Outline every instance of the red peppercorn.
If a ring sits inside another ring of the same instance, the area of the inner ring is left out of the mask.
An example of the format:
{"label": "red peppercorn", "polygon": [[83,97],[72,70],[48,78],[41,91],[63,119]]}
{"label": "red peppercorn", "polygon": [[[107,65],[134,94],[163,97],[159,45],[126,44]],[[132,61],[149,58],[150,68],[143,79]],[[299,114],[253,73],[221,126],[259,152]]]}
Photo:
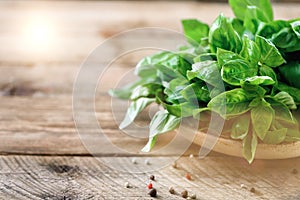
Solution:
{"label": "red peppercorn", "polygon": [[152,183],[150,183],[147,185],[148,189],[152,189],[153,187]]}
{"label": "red peppercorn", "polygon": [[191,180],[191,177],[189,173],[187,173],[185,177],[187,178],[185,179]]}

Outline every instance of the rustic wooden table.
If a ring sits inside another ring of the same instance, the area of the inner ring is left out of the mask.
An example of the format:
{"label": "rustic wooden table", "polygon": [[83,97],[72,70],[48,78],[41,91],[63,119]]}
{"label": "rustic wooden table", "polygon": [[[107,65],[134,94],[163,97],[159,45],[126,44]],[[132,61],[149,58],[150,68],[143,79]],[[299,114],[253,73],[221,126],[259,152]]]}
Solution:
{"label": "rustic wooden table", "polygon": [[[150,159],[148,169],[163,161],[175,159],[171,152],[141,156],[138,150],[133,148],[133,153],[121,154],[112,150],[107,142],[94,142],[95,146],[107,147],[106,151],[97,151],[97,157],[90,156],[76,131],[72,111],[72,93],[73,83],[82,62],[94,48],[107,38],[119,32],[134,28],[151,26],[160,27],[181,31],[180,18],[198,18],[210,24],[221,11],[228,16],[233,16],[227,4],[191,2],[132,1],[128,2],[98,1],[87,2],[83,1],[0,1],[0,7],[0,153],[0,199],[152,199],[147,193],[146,185],[149,181],[149,175],[154,174],[157,180],[153,183],[158,191],[158,199],[183,199],[178,195],[170,195],[167,188],[172,185],[179,194],[183,189],[196,194],[198,199],[208,200],[213,199],[300,199],[300,162],[300,158],[285,160],[257,160],[250,166],[242,159],[214,153],[203,159],[189,157],[190,152],[196,154],[199,148],[193,144],[177,162],[177,168],[167,165],[155,171],[146,170],[142,173],[131,173],[125,170],[130,170],[143,172],[145,159]],[[99,92],[96,99],[97,117],[101,122],[103,131],[117,147],[136,147],[143,146],[147,140],[130,139],[119,131],[111,113],[111,98],[104,92]],[[101,85],[104,90],[114,86],[110,80],[133,68],[142,55],[130,55],[125,59],[121,59],[114,65],[112,75]],[[275,17],[286,19],[299,17],[300,4],[274,4]],[[93,134],[87,134],[85,138],[93,144]],[[114,165],[124,166],[125,172],[117,170]],[[192,181],[185,178],[185,173],[191,173]],[[128,182],[134,187],[124,188],[124,182]],[[138,161],[134,166],[131,161],[134,157]],[[94,66],[100,64],[96,60]]]}

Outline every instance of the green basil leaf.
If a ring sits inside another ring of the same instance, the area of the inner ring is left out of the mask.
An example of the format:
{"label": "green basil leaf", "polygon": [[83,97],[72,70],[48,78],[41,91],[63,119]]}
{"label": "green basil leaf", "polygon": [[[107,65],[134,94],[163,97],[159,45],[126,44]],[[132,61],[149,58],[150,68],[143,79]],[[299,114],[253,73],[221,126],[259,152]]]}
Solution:
{"label": "green basil leaf", "polygon": [[135,73],[139,75],[141,77],[157,76],[156,70],[153,69],[153,66],[165,75],[166,75],[172,70],[175,71],[168,76],[177,76],[173,74],[179,73],[183,75],[185,75],[187,70],[191,69],[192,61],[193,63],[192,59],[194,56],[188,53],[180,53],[163,51],[152,56],[149,56],[145,58],[136,66],[136,70]]}
{"label": "green basil leaf", "polygon": [[225,91],[225,88],[221,87],[216,87],[210,90],[210,98],[213,98]]}
{"label": "green basil leaf", "polygon": [[251,31],[252,34],[255,35],[262,21],[263,22],[269,22],[269,20],[268,18],[262,10],[255,6],[247,6],[247,7],[244,20],[244,26],[247,30]]}
{"label": "green basil leaf", "polygon": [[263,141],[264,143],[269,144],[279,144],[284,141],[288,130],[287,128],[283,128],[281,129],[269,131],[267,131],[267,133],[264,138]]}
{"label": "green basil leaf", "polygon": [[290,62],[286,64],[279,67],[279,71],[282,78],[290,85],[299,89],[300,89],[300,80],[299,82],[300,74],[300,61],[296,61],[294,62]]}
{"label": "green basil leaf", "polygon": [[290,26],[282,29],[278,32],[272,35],[271,41],[275,44],[276,47],[283,49],[289,48],[293,48],[293,47],[298,44],[296,43],[300,40],[299,39]]}
{"label": "green basil leaf", "polygon": [[248,6],[254,6],[258,8],[264,13],[268,20],[269,21],[273,20],[273,13],[271,4],[269,0],[229,0],[229,3],[236,17],[241,20],[244,20],[245,18],[246,11]]}
{"label": "green basil leaf", "polygon": [[158,84],[152,83],[148,83],[146,84],[140,85],[133,89],[133,90],[130,97],[131,100],[135,100],[141,97],[153,97],[155,96],[157,92],[162,91],[162,86]]}
{"label": "green basil leaf", "polygon": [[135,70],[135,74],[139,76],[139,77],[146,78],[152,77],[156,78],[157,71],[153,64],[156,62],[152,62],[152,61],[151,57],[146,57],[140,61],[136,66]]}
{"label": "green basil leaf", "polygon": [[244,35],[245,31],[245,27],[243,25],[243,21],[239,19],[235,18],[230,18],[229,21],[232,25],[234,29],[239,35],[240,37]]}
{"label": "green basil leaf", "polygon": [[255,98],[250,102],[249,107],[251,108],[259,106],[261,104],[262,98],[261,97],[257,97]]}
{"label": "green basil leaf", "polygon": [[294,118],[293,115],[288,107],[283,103],[279,101],[278,101],[273,97],[269,98],[266,98],[266,101],[271,104],[272,107],[275,111],[275,116],[276,120],[278,120],[282,122],[285,122],[290,124],[294,124],[296,123]]}
{"label": "green basil leaf", "polygon": [[200,55],[199,55],[193,59],[194,63],[205,61],[212,60],[210,61],[216,60],[216,54],[214,53],[204,53]]}
{"label": "green basil leaf", "polygon": [[196,63],[192,65],[192,70],[187,72],[187,78],[190,80],[197,78],[215,87],[219,87],[223,84],[222,81],[218,67],[218,65],[216,61],[204,61],[202,62]]}
{"label": "green basil leaf", "polygon": [[274,85],[275,83],[275,82],[271,77],[267,76],[254,76],[252,77],[246,78],[246,79],[242,81],[242,83],[246,82],[247,84],[254,85]]}
{"label": "green basil leaf", "polygon": [[259,60],[260,60],[261,56],[260,50],[255,42],[251,40],[246,36],[244,36],[243,45],[242,49],[240,53],[240,55],[251,63],[255,65],[257,65]]}
{"label": "green basil leaf", "polygon": [[[165,94],[170,94],[176,91],[180,91],[184,88],[189,84],[188,80],[184,77],[183,76],[179,76],[169,82],[163,82],[163,86],[170,91],[170,93],[168,92]],[[165,91],[167,91],[166,89]]]}
{"label": "green basil leaf", "polygon": [[258,30],[257,34],[267,39],[271,39],[273,35],[277,33],[281,30],[285,28],[290,26],[288,22],[283,20],[277,20],[267,23],[263,23],[259,30]]}
{"label": "green basil leaf", "polygon": [[241,59],[239,60],[243,60],[243,57],[238,54],[234,53],[234,52],[219,48],[217,50],[217,57],[218,63],[220,68],[224,66],[223,65],[229,61],[236,60]]}
{"label": "green basil leaf", "polygon": [[292,21],[291,25],[294,32],[300,40],[300,20],[297,20],[293,22]]}
{"label": "green basil leaf", "polygon": [[199,101],[205,102],[209,102],[210,100],[209,94],[210,94],[208,89],[207,86],[199,86],[199,84],[197,83],[192,83],[186,87],[180,92],[184,98],[188,101],[196,102]]}
{"label": "green basil leaf", "polygon": [[300,109],[298,106],[298,109],[293,111],[290,112],[292,112],[296,122],[299,124],[300,124]]}
{"label": "green basil leaf", "polygon": [[164,110],[157,112],[152,119],[149,126],[150,130],[149,138],[152,138],[158,135],[159,134],[165,133],[169,131],[171,131],[177,128],[181,121],[181,118],[173,115]]}
{"label": "green basil leaf", "polygon": [[300,133],[299,129],[288,129],[287,134],[285,140],[285,142],[291,142],[300,141]]}
{"label": "green basil leaf", "polygon": [[287,136],[294,136],[296,137],[299,133],[300,129],[299,128],[299,124],[296,118],[295,119],[292,113],[293,121],[283,121],[278,118],[276,118],[275,128],[277,129],[286,128],[288,129]]}
{"label": "green basil leaf", "polygon": [[264,97],[264,95],[265,95],[267,91],[262,87],[258,85],[249,84],[248,82],[242,82],[242,83],[241,87],[246,91],[249,96],[254,97]]}
{"label": "green basil leaf", "polygon": [[249,96],[246,91],[240,88],[239,88],[224,92],[215,97],[209,102],[207,106],[210,110],[214,111],[219,114],[224,118],[229,118],[235,116],[240,115],[246,112],[250,109],[249,106],[250,103],[253,98],[254,97],[249,97]]}
{"label": "green basil leaf", "polygon": [[199,108],[199,105],[197,103],[187,102],[182,102],[184,103],[175,104],[169,105],[171,104],[161,103],[166,110],[172,115],[179,117],[187,117],[192,116],[195,109]]}
{"label": "green basil leaf", "polygon": [[163,82],[163,86],[165,87],[164,92],[167,96],[166,100],[169,102],[174,103],[182,102],[185,101],[183,97],[180,92],[189,84],[187,79],[185,77],[181,76],[178,77],[174,79],[169,82]]}
{"label": "green basil leaf", "polygon": [[283,104],[279,105],[280,104],[274,105],[272,103],[272,106],[275,111],[275,118],[283,122],[286,122],[292,124],[296,124],[296,122],[294,118],[292,113],[291,112],[288,107]]}
{"label": "green basil leaf", "polygon": [[297,109],[297,107],[292,96],[291,96],[286,92],[282,91],[280,92],[273,97],[276,100],[286,105],[286,107],[287,105],[289,109]]}
{"label": "green basil leaf", "polygon": [[115,97],[122,99],[130,99],[130,97],[132,93],[133,90],[141,84],[145,84],[150,82],[154,82],[155,81],[150,78],[146,80],[144,79],[140,79],[134,82],[129,84],[122,88],[114,89],[110,89],[108,92],[110,96]]}
{"label": "green basil leaf", "polygon": [[208,37],[209,27],[208,25],[199,21],[195,19],[185,19],[187,20],[182,20],[183,30],[188,42],[193,45],[198,46],[200,43],[202,38]]}
{"label": "green basil leaf", "polygon": [[241,84],[241,81],[245,80],[247,78],[252,77],[257,75],[258,70],[258,66],[251,65],[245,61],[240,59],[236,59],[238,60],[233,60],[229,61],[223,65],[221,72],[222,78],[225,82],[231,85],[238,86],[242,85]]}
{"label": "green basil leaf", "polygon": [[238,53],[239,53],[242,47],[242,43],[241,39],[239,35],[233,28],[231,23],[227,21],[227,18],[225,18],[222,13],[214,22],[211,27],[209,34],[209,39],[210,47],[213,54],[217,51],[217,48],[220,48],[232,51]]}
{"label": "green basil leaf", "polygon": [[251,117],[253,129],[257,135],[262,141],[266,135],[268,130],[269,130],[275,114],[275,112],[274,110],[269,103],[268,103],[263,99],[262,98],[260,102],[257,106],[252,108],[251,111]]}
{"label": "green basil leaf", "polygon": [[288,45],[291,46],[287,48],[282,50],[282,52],[286,53],[285,54],[286,56],[287,53],[291,53],[299,51],[298,52],[299,54],[300,48],[300,39],[298,39],[296,44],[293,46]]}
{"label": "green basil leaf", "polygon": [[157,140],[157,136],[153,136],[155,137],[149,137],[149,139],[147,143],[143,148],[141,151],[144,152],[150,152],[151,150],[154,146]]}
{"label": "green basil leaf", "polygon": [[166,111],[158,111],[154,116],[151,121],[150,126],[150,130],[149,139],[147,143],[143,149],[140,151],[144,152],[148,152],[152,149],[155,144],[157,139],[157,135],[160,134],[170,131],[171,131],[177,128],[181,121],[181,118],[175,116],[170,114]]}
{"label": "green basil leaf", "polygon": [[[202,119],[201,114],[202,113],[206,112],[207,110],[209,113],[210,109],[206,107],[202,107],[204,108],[198,108],[193,110],[193,118],[198,119]],[[204,119],[206,119],[205,117]]]}
{"label": "green basil leaf", "polygon": [[185,76],[187,70],[191,69],[192,61],[192,59],[186,54],[181,54],[169,53],[164,57],[165,58],[158,63],[158,64],[174,70],[174,71],[178,72],[182,75]]}
{"label": "green basil leaf", "polygon": [[261,57],[260,62],[270,67],[275,67],[279,66],[284,63],[285,63],[285,61],[279,51],[272,42],[260,36],[256,36],[256,43],[260,49],[261,51]]}
{"label": "green basil leaf", "polygon": [[[290,52],[299,51],[300,49],[300,41],[297,35],[297,32],[294,31],[292,25],[293,25],[291,21],[291,25],[288,21],[281,20],[278,20],[267,23],[260,27],[260,30],[258,31],[258,35],[270,40],[276,47],[280,48],[280,51],[285,52]],[[294,22],[297,21],[296,19]]]}
{"label": "green basil leaf", "polygon": [[132,102],[131,103],[128,109],[124,119],[121,123],[119,127],[120,129],[124,129],[125,128],[129,125],[131,124],[141,111],[145,109],[148,105],[154,102],[155,102],[155,98],[140,98]]}
{"label": "green basil leaf", "polygon": [[250,165],[252,163],[254,159],[257,146],[258,142],[257,140],[257,136],[253,133],[254,134],[248,134],[243,140],[243,154],[244,158],[249,162]]}
{"label": "green basil leaf", "polygon": [[278,89],[281,91],[284,91],[288,93],[293,97],[295,102],[299,104],[300,104],[300,89],[292,87],[293,86],[289,86],[283,83],[279,83],[278,85]]}
{"label": "green basil leaf", "polygon": [[155,66],[157,70],[157,75],[160,79],[161,82],[169,82],[178,77],[182,77],[182,75],[178,72],[173,69],[167,67],[163,65],[155,65]]}
{"label": "green basil leaf", "polygon": [[239,139],[243,140],[247,135],[249,130],[250,121],[250,117],[247,115],[243,115],[239,117],[233,122],[231,132],[231,138],[235,139]]}
{"label": "green basil leaf", "polygon": [[210,51],[209,44],[209,40],[207,36],[206,38],[202,38],[200,44],[199,48],[198,46],[198,50],[197,52],[198,54],[203,53],[209,53]]}
{"label": "green basil leaf", "polygon": [[277,79],[277,75],[276,74],[272,68],[265,65],[261,65],[263,66],[259,67],[259,75],[262,76],[267,76],[273,78],[271,79],[275,81],[275,85],[279,84],[278,83]]}

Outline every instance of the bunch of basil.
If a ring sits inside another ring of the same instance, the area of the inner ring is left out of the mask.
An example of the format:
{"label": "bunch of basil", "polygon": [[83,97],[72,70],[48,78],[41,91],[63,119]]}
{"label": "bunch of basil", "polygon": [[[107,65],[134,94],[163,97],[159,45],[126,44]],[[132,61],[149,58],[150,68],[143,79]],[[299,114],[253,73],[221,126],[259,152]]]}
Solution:
{"label": "bunch of basil", "polygon": [[112,96],[132,100],[124,120],[119,127],[124,128],[130,124],[143,109],[153,102],[160,104],[164,109],[157,112],[150,123],[149,141],[142,151],[149,151],[155,143],[158,135],[177,128],[182,118],[188,117],[201,118],[200,112],[215,112],[225,119],[232,121],[231,130],[231,138],[243,141],[243,156],[251,163],[253,160],[258,143],[277,144],[284,142],[291,142],[300,140],[298,121],[295,116],[299,111],[296,106],[300,104],[300,18],[286,21],[282,20],[273,20],[273,14],[270,0],[228,0],[236,17],[228,18],[222,14],[217,17],[211,27],[195,19],[186,20],[182,21],[184,32],[189,45],[181,47],[177,52],[163,52],[144,58],[137,64],[135,73],[139,76],[139,80],[123,88],[109,91]]}

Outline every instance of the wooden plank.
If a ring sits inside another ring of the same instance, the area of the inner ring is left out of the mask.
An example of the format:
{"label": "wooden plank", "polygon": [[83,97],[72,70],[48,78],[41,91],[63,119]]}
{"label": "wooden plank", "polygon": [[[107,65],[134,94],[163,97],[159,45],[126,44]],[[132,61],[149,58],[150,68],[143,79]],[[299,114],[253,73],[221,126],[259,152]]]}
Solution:
{"label": "wooden plank", "polygon": [[[146,166],[143,161],[149,158],[137,158],[139,163],[135,164],[130,163],[132,158],[116,157],[104,158],[110,161],[110,166],[105,165],[104,160],[98,160],[93,157],[62,157],[32,156],[0,156],[0,198],[3,199],[78,199],[154,199],[147,195],[148,190],[146,186],[149,181],[149,175],[154,174],[157,180],[152,182],[158,193],[158,199],[182,199],[179,195],[179,193],[185,189],[190,193],[195,193],[199,199],[230,199],[234,200],[245,199],[249,200],[266,199],[285,199],[290,200],[299,199],[300,190],[299,188],[300,180],[299,169],[300,159],[264,161],[260,160],[255,161],[253,165],[249,165],[243,160],[231,157],[208,157],[203,159],[183,157],[177,161],[178,168],[172,168],[170,164],[158,170],[152,171],[148,171]],[[163,160],[170,159],[163,157],[151,157],[150,160],[153,167]],[[114,169],[114,165],[122,163],[124,170],[123,172]],[[169,194],[168,189],[171,185],[178,193],[174,195]],[[143,173],[129,173],[125,171],[135,169],[140,170],[141,167]],[[188,181],[185,177],[186,172],[190,173],[192,180]],[[132,188],[124,188],[124,182],[129,182]],[[241,188],[241,184],[243,183],[246,188]],[[251,187],[255,189],[250,192]],[[152,168],[150,164],[148,168]]]}
{"label": "wooden plank", "polygon": [[[73,85],[83,65],[99,73],[99,90],[106,93],[110,89],[115,87],[124,77],[128,73],[133,75],[134,68],[139,61],[146,56],[149,56],[159,51],[157,50],[141,50],[139,51],[135,51],[122,56],[115,59],[110,62],[101,61],[97,62],[79,63],[74,62],[70,63],[66,62],[62,63],[51,62],[47,63],[33,63],[29,64],[23,63],[0,63],[0,96],[43,96],[66,95],[71,95],[73,91]],[[103,73],[99,72],[100,68]],[[90,81],[90,78],[85,81]]]}
{"label": "wooden plank", "polygon": [[75,80],[77,72],[79,68],[72,65],[53,65],[50,64],[46,65],[22,66],[14,65],[2,65],[0,68],[0,94],[3,96],[19,96],[46,95],[67,94],[71,94],[73,85],[73,81]]}
{"label": "wooden plank", "polygon": [[[146,144],[148,136],[148,128],[138,129],[130,128],[125,132],[119,130],[115,117],[116,115],[124,116],[125,112],[117,110],[113,115],[111,107],[111,98],[107,95],[100,95],[96,102],[96,116],[104,134],[99,136],[99,129],[95,128],[93,124],[89,123],[85,124],[86,128],[83,133],[79,136],[76,130],[72,110],[72,101],[71,96],[39,97],[35,98],[29,97],[1,97],[0,115],[0,154],[37,154],[60,155],[64,154],[75,155],[86,155],[92,153],[103,156],[114,155],[142,155],[140,151],[142,147]],[[163,147],[170,139],[173,133],[162,135],[158,141],[157,149]],[[151,153],[151,155],[174,155],[174,151],[175,147],[164,151]],[[197,153],[199,149],[198,145],[193,145],[185,152],[184,148],[181,153],[189,154],[192,152]],[[137,122],[141,124],[146,122],[149,117],[146,111]],[[88,148],[95,148],[93,152],[87,151],[85,146],[81,143],[83,138]],[[124,150],[120,152],[118,149],[112,148],[116,146]],[[85,99],[82,99],[82,106],[85,106]]]}
{"label": "wooden plank", "polygon": [[[80,64],[41,64],[39,65],[29,66],[31,67],[26,66],[6,65],[0,66],[0,96],[38,96],[71,95],[73,91],[73,85],[76,80],[77,75],[80,69]],[[104,74],[101,79],[101,89],[103,92],[107,91],[112,88],[118,83],[118,79],[122,78],[123,74],[133,70],[136,63],[128,63],[124,64],[123,61],[119,61],[113,64],[112,64],[106,69]],[[91,68],[99,68],[101,64],[91,65]],[[133,61],[138,59],[134,58]],[[103,63],[103,68],[105,67]]]}
{"label": "wooden plank", "polygon": [[[55,1],[55,3],[48,1],[30,2],[26,1],[1,1],[0,8],[0,21],[1,25],[0,30],[0,58],[1,62],[17,62],[29,63],[46,62],[81,62],[93,49],[107,38],[115,34],[129,29],[147,27],[152,26],[156,27],[169,28],[173,30],[181,30],[180,24],[180,20],[184,18],[198,18],[205,22],[211,24],[221,11],[227,16],[232,16],[232,12],[227,4],[200,2],[182,2],[178,1],[174,2],[163,1],[159,2],[151,1],[143,1],[139,2],[133,1],[128,2],[106,1],[94,1],[90,2],[84,1]],[[40,23],[49,27],[54,33],[49,36],[49,43],[41,47],[27,38],[27,28],[33,23]],[[298,17],[299,13],[300,4],[286,4],[274,3],[275,16],[279,19],[288,19]],[[171,13],[166,15],[165,10]]]}
{"label": "wooden plank", "polygon": [[[55,62],[39,63],[16,63],[0,62],[0,96],[43,96],[66,95],[71,95],[73,91],[73,85],[76,80],[78,74],[84,64],[75,62],[71,63],[67,62],[59,63]],[[85,65],[92,70],[97,70],[102,69],[104,73],[99,75],[99,86],[102,92],[106,92],[110,89],[115,87],[119,80],[123,79],[123,75],[129,72],[133,73],[134,68],[139,61],[146,56],[156,53],[159,50],[142,50],[136,51],[121,56],[110,62],[101,61],[97,62],[89,62]]]}

